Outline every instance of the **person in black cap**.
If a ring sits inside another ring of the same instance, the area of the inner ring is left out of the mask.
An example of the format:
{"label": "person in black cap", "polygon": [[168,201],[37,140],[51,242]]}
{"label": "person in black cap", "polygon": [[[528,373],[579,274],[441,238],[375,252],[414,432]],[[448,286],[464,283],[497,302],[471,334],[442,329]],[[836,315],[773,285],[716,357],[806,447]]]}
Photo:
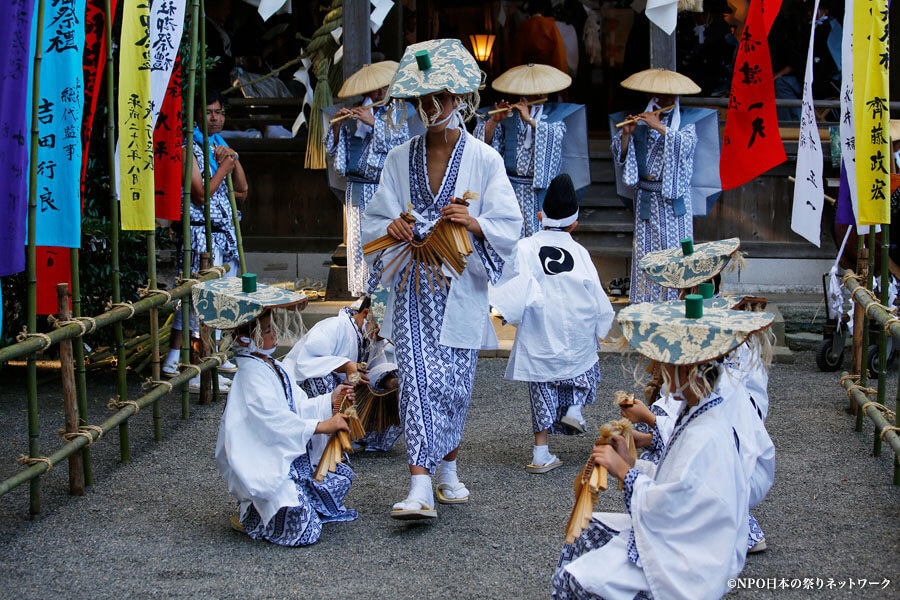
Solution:
{"label": "person in black cap", "polygon": [[607,335],[615,314],[601,284],[598,274],[587,250],[569,235],[577,226],[578,200],[569,174],[559,174],[550,184],[539,216],[544,229],[518,242],[514,275],[502,281],[490,291],[491,304],[500,311],[506,321],[517,326],[516,338],[506,372],[506,379],[527,382],[531,401],[534,442],[532,462],[525,467],[529,473],[545,473],[561,465],[561,461],[549,452],[548,433],[584,433],[587,425],[581,412],[583,406],[594,402],[599,379],[598,356],[599,339]]}

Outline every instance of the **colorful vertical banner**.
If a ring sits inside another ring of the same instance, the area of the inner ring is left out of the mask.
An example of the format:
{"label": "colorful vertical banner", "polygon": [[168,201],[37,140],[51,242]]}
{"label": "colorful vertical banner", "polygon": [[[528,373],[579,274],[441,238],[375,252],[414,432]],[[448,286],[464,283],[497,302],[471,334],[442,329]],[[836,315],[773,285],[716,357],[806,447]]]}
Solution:
{"label": "colorful vertical banner", "polygon": [[85,40],[84,20],[86,0],[59,0],[45,3],[38,109],[37,196],[36,245],[43,246],[80,247],[81,236],[80,225],[80,180],[82,159],[81,125],[84,100],[83,88],[82,56]]}
{"label": "colorful vertical banner", "polygon": [[855,141],[857,158],[856,181],[859,225],[890,223],[890,198],[889,181],[891,153],[889,138],[889,13],[887,0],[857,0],[853,16],[853,37],[855,132]]}
{"label": "colorful vertical banner", "polygon": [[[846,224],[855,224],[858,220],[858,202],[856,184],[856,147],[854,90],[853,23],[854,0],[845,0],[845,9],[842,34],[841,78],[842,76],[840,102],[841,106],[840,129],[841,144],[842,176],[839,197],[839,208],[843,199],[848,200],[852,211],[852,220]],[[839,210],[836,216],[840,223],[848,219],[845,211]],[[859,234],[868,233],[868,227],[858,229]]]}
{"label": "colorful vertical banner", "polygon": [[182,185],[183,153],[182,148],[183,128],[182,79],[181,58],[177,57],[154,132],[155,213],[157,218],[173,220],[180,220],[182,207]]}
{"label": "colorful vertical banner", "polygon": [[734,70],[720,160],[720,172],[723,191],[736,188],[786,160],[785,150],[779,132],[776,112],[773,75],[767,36],[781,5],[781,0],[750,1],[748,15],[739,44]]}
{"label": "colorful vertical banner", "polygon": [[[814,110],[812,89],[815,33],[816,24],[814,19],[811,25],[810,39],[804,79],[801,116],[792,211],[791,229],[816,246],[820,248],[822,209],[824,202],[823,155],[816,117]],[[817,15],[819,0],[815,0],[812,14]]]}
{"label": "colorful vertical banner", "polygon": [[154,191],[152,129],[152,108],[150,58],[150,0],[136,0],[131,2],[126,2],[123,11],[120,50],[118,108],[118,128],[120,139],[117,150],[121,213],[121,229],[126,230],[151,230],[155,228],[154,213]]}
{"label": "colorful vertical banner", "polygon": [[[106,62],[105,24],[106,18],[104,11],[104,0],[87,0],[85,15],[85,46],[83,56],[84,95],[85,101],[82,128],[83,157],[82,166],[82,197],[84,193],[84,178],[86,173],[89,143],[91,138],[94,118]],[[111,13],[110,19],[114,19],[117,4],[117,0],[109,0]]]}
{"label": "colorful vertical banner", "polygon": [[3,159],[0,169],[0,276],[9,275],[25,269],[25,227],[28,192],[29,126],[30,113],[27,108],[30,91],[29,63],[34,0],[11,0],[0,23],[0,83],[0,155]]}
{"label": "colorful vertical banner", "polygon": [[36,250],[36,266],[38,273],[36,314],[43,315],[58,314],[58,296],[55,287],[57,283],[70,283],[71,277],[71,270],[70,249],[59,247],[46,247],[38,246]]}

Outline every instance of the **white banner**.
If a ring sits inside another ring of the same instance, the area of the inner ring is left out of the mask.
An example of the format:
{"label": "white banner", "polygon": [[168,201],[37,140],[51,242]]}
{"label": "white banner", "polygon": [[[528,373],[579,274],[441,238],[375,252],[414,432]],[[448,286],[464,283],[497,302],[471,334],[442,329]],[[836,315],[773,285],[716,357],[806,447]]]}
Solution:
{"label": "white banner", "polygon": [[[794,189],[791,229],[816,246],[820,248],[822,209],[824,201],[823,178],[823,155],[813,102],[812,88],[815,30],[816,24],[813,18],[804,80],[800,127]],[[819,0],[815,0],[813,13],[814,17],[818,12]]]}
{"label": "white banner", "polygon": [[[841,74],[842,78],[840,99],[841,107],[841,115],[840,128],[842,161],[847,175],[848,187],[851,200],[854,221],[858,221],[858,201],[856,183],[855,117],[854,116],[853,63],[852,40],[854,0],[845,0],[845,10],[842,35],[842,57]],[[856,228],[861,235],[869,232],[868,226]]]}

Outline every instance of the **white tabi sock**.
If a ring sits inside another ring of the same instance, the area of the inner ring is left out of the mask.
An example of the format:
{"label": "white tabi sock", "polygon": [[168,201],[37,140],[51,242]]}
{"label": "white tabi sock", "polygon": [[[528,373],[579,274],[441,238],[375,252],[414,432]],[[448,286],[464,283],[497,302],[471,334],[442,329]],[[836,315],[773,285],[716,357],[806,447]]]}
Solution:
{"label": "white tabi sock", "polygon": [[179,357],[180,353],[180,349],[170,349],[168,352],[164,361],[164,364],[177,364]]}
{"label": "white tabi sock", "polygon": [[450,461],[442,460],[437,470],[437,481],[438,489],[448,498],[454,498],[459,499],[468,497],[469,493],[464,484],[461,483],[457,474],[457,460]]}
{"label": "white tabi sock", "polygon": [[567,409],[566,416],[570,417],[580,422],[584,421],[582,414],[582,405],[570,405]]}
{"label": "white tabi sock", "polygon": [[532,465],[542,466],[548,464],[553,457],[549,451],[549,445],[533,445],[533,458]]}
{"label": "white tabi sock", "polygon": [[428,507],[434,507],[431,475],[412,475],[410,491],[405,502],[416,500],[422,503]]}

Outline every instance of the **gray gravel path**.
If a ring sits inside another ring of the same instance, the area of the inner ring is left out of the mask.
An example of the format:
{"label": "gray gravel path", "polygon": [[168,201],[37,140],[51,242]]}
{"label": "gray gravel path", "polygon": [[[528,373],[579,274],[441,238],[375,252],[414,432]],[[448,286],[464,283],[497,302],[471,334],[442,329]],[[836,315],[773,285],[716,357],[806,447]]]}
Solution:
{"label": "gray gravel path", "polygon": [[[32,598],[90,597],[165,598],[331,598],[335,597],[416,598],[426,595],[448,598],[546,598],[572,500],[571,482],[590,451],[589,437],[552,437],[550,449],[564,460],[564,467],[544,476],[526,474],[522,468],[530,459],[530,419],[525,386],[502,380],[506,360],[481,360],[460,459],[460,474],[474,499],[466,506],[440,506],[437,522],[425,525],[405,524],[388,518],[390,504],[404,497],[408,484],[402,443],[386,454],[357,454],[352,461],[358,475],[347,502],[362,515],[353,523],[327,525],[319,542],[308,548],[289,549],[252,541],[228,528],[234,505],[216,470],[213,452],[221,406],[194,407],[190,421],[180,421],[179,399],[173,394],[164,401],[165,442],[154,444],[149,409],[131,420],[132,464],[120,465],[115,434],[95,445],[95,484],[84,498],[67,497],[66,466],[60,465],[43,478],[43,516],[38,524],[27,521],[27,484],[0,499],[0,597]],[[770,550],[750,558],[743,576],[755,578],[833,578],[836,585],[849,579],[893,580],[887,589],[799,591],[735,592],[740,598],[839,597],[900,598],[900,488],[890,486],[891,452],[871,458],[871,431],[856,435],[835,375],[817,372],[811,353],[802,353],[794,365],[774,365],[771,380],[772,401],[768,425],[778,451],[776,484],[756,513],[767,535]],[[14,371],[0,372],[0,478],[15,472],[14,457],[26,448],[24,390]],[[615,416],[610,399],[613,391],[626,386],[620,358],[603,358],[600,400],[584,412],[593,426]],[[42,448],[55,448],[59,442],[53,433],[63,423],[58,381],[41,385]],[[106,374],[90,380],[93,418],[108,414],[105,404],[115,386]],[[600,510],[624,510],[620,491],[601,493]]]}

